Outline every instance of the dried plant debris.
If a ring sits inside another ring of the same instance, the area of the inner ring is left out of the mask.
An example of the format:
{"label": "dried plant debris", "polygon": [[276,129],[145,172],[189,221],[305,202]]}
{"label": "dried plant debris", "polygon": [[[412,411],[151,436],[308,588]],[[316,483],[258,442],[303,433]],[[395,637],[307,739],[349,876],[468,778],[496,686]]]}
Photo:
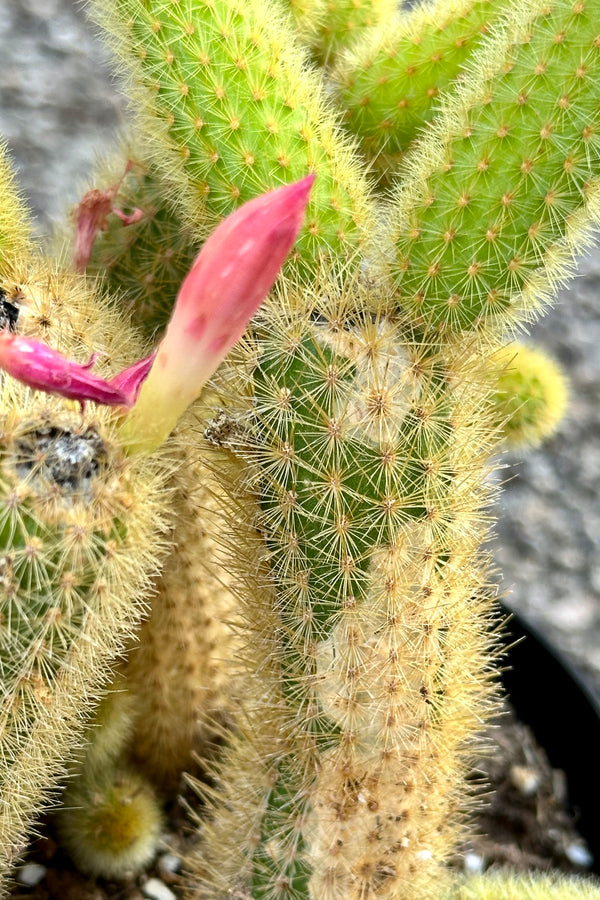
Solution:
{"label": "dried plant debris", "polygon": [[577,824],[568,807],[566,778],[563,772],[551,767],[544,751],[537,743],[530,729],[518,721],[508,706],[501,717],[490,729],[492,751],[477,762],[478,774],[472,778],[486,784],[485,794],[469,840],[463,848],[462,857],[453,862],[470,871],[483,871],[492,866],[508,866],[517,871],[556,869],[571,874],[586,873],[594,860],[577,830]]}

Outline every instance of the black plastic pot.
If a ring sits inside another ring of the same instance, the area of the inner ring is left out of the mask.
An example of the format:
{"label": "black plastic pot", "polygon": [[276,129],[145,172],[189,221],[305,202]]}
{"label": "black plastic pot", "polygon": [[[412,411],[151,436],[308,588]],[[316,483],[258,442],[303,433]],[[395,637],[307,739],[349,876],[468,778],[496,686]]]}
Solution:
{"label": "black plastic pot", "polygon": [[552,766],[563,770],[567,780],[569,802],[576,817],[576,826],[594,857],[593,872],[600,874],[600,698],[585,676],[533,626],[521,616],[511,611],[512,618],[506,628],[507,649],[503,662],[506,668],[502,675],[502,682],[518,718],[531,729],[540,745],[546,752]]}

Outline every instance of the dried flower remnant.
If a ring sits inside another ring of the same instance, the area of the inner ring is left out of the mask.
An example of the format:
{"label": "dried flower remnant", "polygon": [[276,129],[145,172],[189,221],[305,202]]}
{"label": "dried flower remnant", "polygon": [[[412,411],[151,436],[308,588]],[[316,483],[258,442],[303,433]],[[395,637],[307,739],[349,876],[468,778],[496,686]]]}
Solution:
{"label": "dried flower remnant", "polygon": [[122,372],[113,379],[107,380],[90,372],[99,355],[94,353],[86,364],[81,364],[73,361],[44,343],[3,330],[0,334],[0,367],[12,376],[32,388],[79,401],[82,406],[89,400],[105,405],[129,408],[135,403],[142,380],[146,377],[153,356],[140,361]]}
{"label": "dried flower remnant", "polygon": [[75,209],[74,216],[76,229],[75,233],[74,252],[75,269],[79,272],[85,271],[91,255],[97,232],[105,230],[108,226],[107,217],[112,213],[118,216],[125,226],[138,222],[144,214],[143,210],[136,208],[132,213],[127,214],[114,206],[114,201],[125,177],[131,169],[133,164],[128,162],[122,177],[116,182],[104,190],[92,189],[85,194]]}

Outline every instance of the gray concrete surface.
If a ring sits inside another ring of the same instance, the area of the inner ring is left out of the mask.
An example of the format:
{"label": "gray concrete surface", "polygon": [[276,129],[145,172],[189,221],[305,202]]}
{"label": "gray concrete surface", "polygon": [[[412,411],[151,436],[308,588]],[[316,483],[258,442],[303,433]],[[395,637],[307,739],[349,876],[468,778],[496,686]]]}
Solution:
{"label": "gray concrete surface", "polygon": [[[560,293],[558,304],[532,331],[531,338],[554,354],[565,366],[571,378],[571,409],[557,436],[541,450],[522,459],[510,457],[501,475],[507,482],[495,511],[498,517],[493,545],[505,588],[511,590],[510,603],[529,614],[553,638],[600,677],[600,296],[600,253],[597,249],[580,262],[579,277]],[[86,25],[79,5],[69,0],[4,0],[0,24],[0,130],[10,143],[24,187],[37,214],[42,233],[75,197],[96,151],[107,150],[124,109],[111,82],[105,51]]]}

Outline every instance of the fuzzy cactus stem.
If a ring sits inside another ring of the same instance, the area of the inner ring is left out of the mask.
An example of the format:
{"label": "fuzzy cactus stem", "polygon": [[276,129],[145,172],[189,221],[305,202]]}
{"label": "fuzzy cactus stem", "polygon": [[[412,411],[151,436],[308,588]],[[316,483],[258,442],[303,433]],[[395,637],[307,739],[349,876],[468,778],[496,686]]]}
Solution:
{"label": "fuzzy cactus stem", "polygon": [[247,203],[223,221],[206,242],[180,289],[173,314],[136,404],[123,424],[122,436],[127,445],[136,452],[150,452],[167,438],[185,409],[196,399],[205,383],[242,335],[249,320],[269,293],[302,226],[314,174],[303,179],[262,195]]}

